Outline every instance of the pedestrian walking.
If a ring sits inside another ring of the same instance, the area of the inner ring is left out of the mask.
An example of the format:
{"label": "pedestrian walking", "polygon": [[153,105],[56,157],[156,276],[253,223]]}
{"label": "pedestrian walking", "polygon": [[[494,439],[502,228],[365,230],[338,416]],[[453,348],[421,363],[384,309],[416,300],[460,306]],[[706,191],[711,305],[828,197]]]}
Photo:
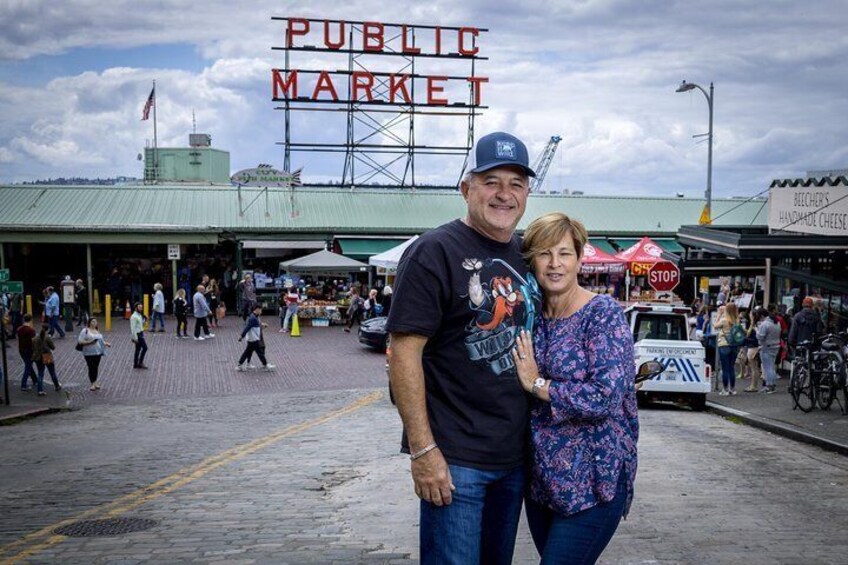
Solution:
{"label": "pedestrian walking", "polygon": [[296,288],[292,286],[288,288],[286,292],[281,296],[282,300],[280,305],[281,309],[281,327],[280,332],[284,333],[289,331],[292,318],[297,315],[300,298]]}
{"label": "pedestrian walking", "polygon": [[242,280],[238,283],[238,288],[241,298],[240,312],[244,321],[246,321],[253,308],[256,303],[256,291],[252,276],[251,274],[245,274]]}
{"label": "pedestrian walking", "polygon": [[33,326],[32,317],[29,313],[23,316],[23,322],[17,331],[18,351],[23,363],[23,373],[21,381],[21,391],[28,391],[32,389],[28,386],[28,380],[31,380],[37,387],[38,381],[32,362],[33,350],[33,341],[36,335]]}
{"label": "pedestrian walking", "polygon": [[209,325],[213,328],[218,328],[218,307],[220,303],[220,291],[216,279],[211,279],[204,294],[210,310],[210,314],[208,316]]}
{"label": "pedestrian walking", "polygon": [[761,320],[756,330],[756,334],[760,349],[759,353],[762,364],[762,368],[765,381],[765,386],[759,391],[766,393],[774,393],[776,390],[776,382],[777,378],[776,363],[777,356],[780,349],[781,333],[781,329],[779,324],[774,315],[767,310],[760,308],[760,314]]}
{"label": "pedestrian walking", "polygon": [[106,353],[106,348],[112,347],[110,343],[105,341],[103,336],[100,332],[97,318],[90,318],[87,325],[79,334],[77,348],[81,350],[85,359],[88,371],[88,376],[90,383],[90,391],[100,390],[99,375],[99,368],[102,358]]}
{"label": "pedestrian walking", "polygon": [[[215,337],[215,334],[211,333],[208,326],[207,319],[210,312],[209,306],[204,295],[205,289],[203,285],[198,285],[192,299],[193,313],[195,319],[194,340],[202,340]],[[201,337],[201,328],[205,334]]]}
{"label": "pedestrian walking", "polygon": [[46,299],[45,304],[45,316],[49,326],[49,335],[53,336],[55,332],[59,334],[59,338],[65,338],[65,333],[59,322],[60,308],[60,299],[58,293],[55,292],[54,288],[51,286],[45,290]]}
{"label": "pedestrian walking", "polygon": [[17,333],[17,329],[23,324],[23,316],[22,312],[23,308],[23,295],[20,293],[11,293],[9,300],[9,312],[12,336],[12,339],[15,339]]}
{"label": "pedestrian walking", "polygon": [[261,305],[255,305],[245,324],[240,337],[238,341],[247,340],[247,345],[238,362],[237,370],[243,372],[253,367],[250,363],[253,353],[256,353],[263,366],[263,370],[268,371],[275,369],[275,365],[269,364],[266,359],[264,343],[263,328],[268,326],[260,320],[262,309]]}
{"label": "pedestrian walking", "polygon": [[90,316],[90,299],[88,290],[84,285],[82,279],[77,279],[75,282],[75,303],[77,310],[77,327],[86,325]]}
{"label": "pedestrian walking", "polygon": [[133,369],[149,369],[144,363],[144,359],[148,349],[144,335],[144,324],[146,320],[143,313],[143,306],[140,302],[135,304],[135,310],[130,319],[130,325],[131,339],[134,344]]}
{"label": "pedestrian walking", "polygon": [[180,288],[177,291],[173,302],[174,306],[174,314],[177,321],[176,339],[184,339],[189,337],[187,333],[187,317],[188,307],[186,299],[186,293],[184,289]]}
{"label": "pedestrian walking", "polygon": [[348,307],[347,314],[348,320],[345,328],[343,328],[343,332],[350,333],[351,330],[354,323],[361,323],[365,301],[360,295],[357,287],[352,287],[349,292],[349,297],[350,303]]}
{"label": "pedestrian walking", "polygon": [[[161,283],[156,283],[154,286],[153,309],[151,327],[151,333],[160,332],[165,332],[165,325],[164,321],[165,309],[165,299],[163,291],[163,287]],[[160,329],[157,331],[157,319],[159,322]]]}
{"label": "pedestrian walking", "polygon": [[723,389],[718,393],[724,396],[736,394],[735,385],[736,381],[735,364],[738,353],[739,344],[733,342],[732,333],[735,325],[739,324],[738,309],[735,303],[730,302],[719,307],[719,316],[715,326],[722,376]]}
{"label": "pedestrian walking", "polygon": [[43,324],[38,335],[33,340],[33,354],[32,359],[37,368],[37,384],[38,396],[45,396],[43,381],[45,369],[49,372],[52,381],[56,392],[60,391],[62,388],[57,377],[55,366],[54,352],[56,348],[54,341],[47,333],[48,328],[46,324]]}

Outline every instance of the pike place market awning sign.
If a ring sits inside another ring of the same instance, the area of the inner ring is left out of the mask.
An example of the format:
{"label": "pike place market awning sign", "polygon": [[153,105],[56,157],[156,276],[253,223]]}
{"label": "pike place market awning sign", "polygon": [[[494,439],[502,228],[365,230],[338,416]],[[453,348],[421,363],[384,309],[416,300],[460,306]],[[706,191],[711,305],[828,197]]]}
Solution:
{"label": "pike place market awning sign", "polygon": [[769,195],[769,207],[768,224],[770,229],[820,235],[839,236],[848,236],[848,186],[796,186],[772,186]]}

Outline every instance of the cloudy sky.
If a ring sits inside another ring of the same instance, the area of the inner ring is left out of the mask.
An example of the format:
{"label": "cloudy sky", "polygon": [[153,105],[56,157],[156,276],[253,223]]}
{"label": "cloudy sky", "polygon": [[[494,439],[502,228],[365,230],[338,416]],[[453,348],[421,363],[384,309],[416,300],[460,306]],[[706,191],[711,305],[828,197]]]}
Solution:
{"label": "cloudy sky", "polygon": [[[681,80],[715,86],[714,196],[751,196],[766,189],[771,179],[802,176],[809,170],[848,168],[848,35],[848,11],[841,0],[825,1],[528,0],[520,3],[474,0],[417,2],[370,0],[324,1],[189,1],[1,0],[0,17],[0,183],[64,176],[142,176],[136,156],[152,138],[152,121],[139,121],[153,79],[157,81],[159,146],[186,146],[195,111],[198,132],[211,133],[214,147],[230,150],[232,171],[266,162],[282,168],[283,115],[271,100],[270,69],[284,66],[281,53],[270,48],[283,44],[283,24],[271,16],[319,18],[489,28],[479,41],[483,60],[476,71],[491,81],[483,89],[483,102],[489,107],[477,122],[477,135],[502,128],[527,140],[533,160],[553,134],[563,137],[544,188],[582,190],[589,194],[702,195],[706,182],[707,143],[691,137],[708,131],[707,99],[698,91],[674,93]],[[293,139],[344,141],[344,124],[332,116],[313,113],[293,123]],[[294,153],[291,168],[304,167],[304,181],[320,182],[341,178],[341,161],[313,154]],[[463,143],[463,121],[416,122],[416,135],[426,143]],[[418,163],[419,181],[449,184],[455,182],[463,162],[445,158]],[[302,55],[292,66],[335,69],[345,67],[346,61]],[[465,72],[436,62],[422,72]]]}

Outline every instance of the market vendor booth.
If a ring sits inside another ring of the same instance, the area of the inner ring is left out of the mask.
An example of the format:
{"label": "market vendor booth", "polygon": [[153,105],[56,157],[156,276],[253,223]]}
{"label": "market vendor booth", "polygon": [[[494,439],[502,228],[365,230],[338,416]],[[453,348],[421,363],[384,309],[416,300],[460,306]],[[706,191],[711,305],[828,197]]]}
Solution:
{"label": "market vendor booth", "polygon": [[614,256],[625,263],[627,271],[628,279],[626,294],[628,301],[650,301],[662,299],[666,301],[671,293],[665,293],[661,296],[649,287],[647,277],[652,267],[658,263],[671,263],[662,257],[663,249],[648,237],[644,237],[630,247],[618,253]]}
{"label": "market vendor booth", "polygon": [[[308,279],[313,283],[306,290],[306,298],[301,303],[297,316],[302,320],[310,320],[312,326],[327,326],[333,323],[342,323],[348,304],[347,298],[335,298],[339,279],[347,283],[351,280],[352,274],[369,271],[369,265],[326,250],[322,250],[309,255],[280,263],[280,274],[282,281],[295,276],[304,281]],[[329,292],[322,292],[317,289],[329,287]]]}
{"label": "market vendor booth", "polygon": [[618,287],[623,280],[626,269],[626,262],[595,246],[588,241],[583,248],[583,255],[580,271],[581,285],[593,292],[600,294],[609,294],[616,297]]}

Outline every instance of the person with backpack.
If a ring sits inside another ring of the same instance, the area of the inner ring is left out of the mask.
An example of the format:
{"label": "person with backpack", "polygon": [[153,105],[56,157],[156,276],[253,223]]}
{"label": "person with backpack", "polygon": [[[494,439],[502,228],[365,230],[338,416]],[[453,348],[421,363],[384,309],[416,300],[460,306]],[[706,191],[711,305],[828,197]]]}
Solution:
{"label": "person with backpack", "polygon": [[722,396],[736,395],[735,384],[736,379],[735,370],[735,363],[739,348],[745,342],[745,331],[739,322],[738,308],[735,303],[731,302],[719,307],[719,317],[714,327],[717,337],[717,343],[722,374],[723,389],[718,394]]}
{"label": "person with backpack", "polygon": [[824,325],[820,316],[813,308],[813,301],[812,297],[808,296],[802,300],[802,310],[795,314],[792,318],[788,341],[790,346],[794,348],[799,343],[812,340],[816,336],[821,336],[824,332]]}

